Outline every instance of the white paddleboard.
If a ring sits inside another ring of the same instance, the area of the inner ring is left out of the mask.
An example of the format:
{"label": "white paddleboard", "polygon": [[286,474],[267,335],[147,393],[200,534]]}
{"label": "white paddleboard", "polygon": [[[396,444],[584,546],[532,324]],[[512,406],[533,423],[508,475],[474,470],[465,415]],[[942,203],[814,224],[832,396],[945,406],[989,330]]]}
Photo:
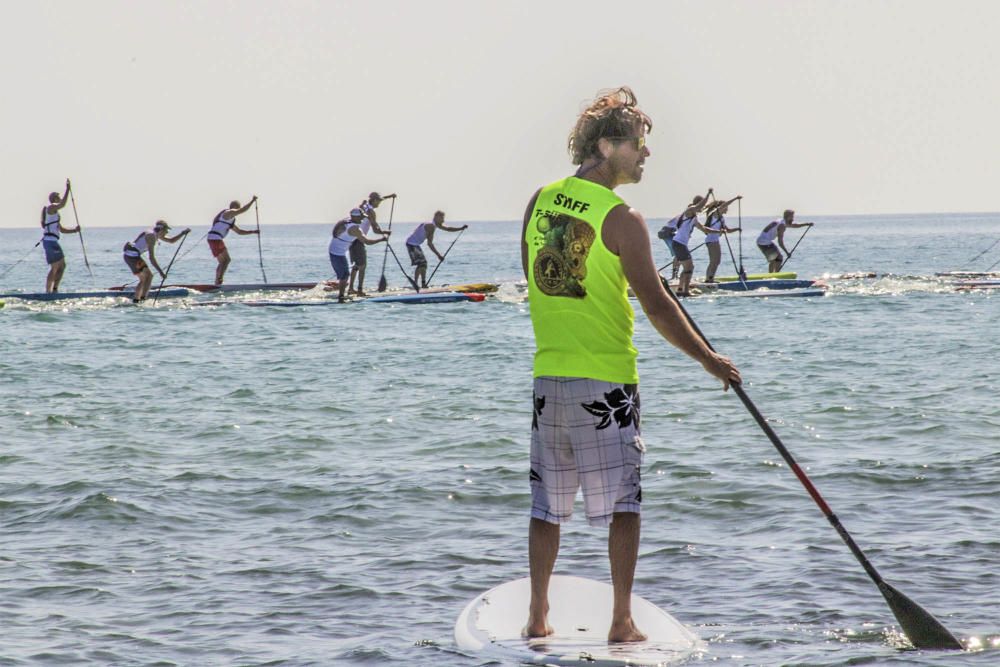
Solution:
{"label": "white paddleboard", "polygon": [[607,640],[613,600],[613,588],[608,584],[573,576],[552,575],[549,592],[549,623],[556,633],[548,637],[528,639],[521,635],[527,619],[530,590],[529,577],[505,583],[478,596],[465,607],[455,624],[455,639],[459,648],[510,664],[605,667],[628,666],[668,666],[680,664],[705,647],[698,637],[667,613],[637,595],[632,595],[632,613],[637,627],[649,637],[645,642],[609,644]]}

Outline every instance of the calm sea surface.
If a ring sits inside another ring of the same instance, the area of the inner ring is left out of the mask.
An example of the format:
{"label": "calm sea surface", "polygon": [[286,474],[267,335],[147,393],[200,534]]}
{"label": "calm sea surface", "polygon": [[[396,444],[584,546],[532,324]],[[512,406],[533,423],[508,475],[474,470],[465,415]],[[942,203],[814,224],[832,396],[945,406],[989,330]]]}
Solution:
{"label": "calm sea surface", "polygon": [[[103,301],[27,304],[10,300],[0,312],[0,665],[483,665],[453,646],[452,624],[466,602],[483,590],[526,573],[532,333],[520,276],[517,222],[472,223],[434,279],[436,283],[500,282],[500,293],[482,303],[411,306],[360,303],[326,308],[191,307],[208,296],[143,305]],[[984,268],[1000,258],[1000,245],[969,266],[1000,234],[1000,214],[818,218],[787,266],[806,278],[853,271],[877,271],[876,279],[832,281],[829,295],[813,299],[696,298],[684,303],[716,348],[737,360],[751,396],[881,574],[959,635],[988,645],[1000,635],[1000,293],[959,293],[932,275],[935,271]],[[661,339],[639,312],[636,327],[644,412],[644,530],[635,591],[671,612],[708,642],[695,665],[998,665],[1000,648],[945,654],[900,649],[895,620],[876,589],[741,404]],[[265,226],[262,255],[270,282],[327,279],[327,225]],[[130,282],[119,249],[138,229],[86,229],[93,281],[84,267],[78,236],[63,237],[69,265],[63,291],[87,290]],[[28,254],[0,283],[2,290],[42,291],[45,269],[36,229],[0,230],[0,273]],[[565,527],[557,571],[609,580],[604,534],[577,518]],[[172,282],[211,282],[214,264],[201,237],[206,227],[196,227],[171,274]],[[255,237],[234,237],[228,283],[261,280]],[[764,269],[750,234],[743,242],[748,271]],[[382,246],[371,249],[370,288],[381,274]],[[386,271],[391,286],[404,282],[390,255]],[[412,225],[395,225],[397,253]],[[666,249],[653,237],[660,265]],[[743,220],[755,232],[766,221]]]}

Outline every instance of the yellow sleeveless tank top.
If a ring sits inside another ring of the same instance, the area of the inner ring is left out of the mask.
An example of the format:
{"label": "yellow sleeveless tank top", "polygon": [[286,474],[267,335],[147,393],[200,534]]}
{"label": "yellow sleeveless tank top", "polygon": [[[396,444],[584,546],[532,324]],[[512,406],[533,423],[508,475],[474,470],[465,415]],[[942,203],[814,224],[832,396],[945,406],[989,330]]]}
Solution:
{"label": "yellow sleeveless tank top", "polygon": [[636,350],[632,342],[634,313],[627,297],[627,284],[619,257],[606,248],[601,235],[606,216],[615,206],[625,203],[611,189],[573,176],[545,186],[539,194],[525,232],[528,255],[528,287],[530,312],[537,346],[534,362],[534,376],[579,377],[618,383],[637,383]]}

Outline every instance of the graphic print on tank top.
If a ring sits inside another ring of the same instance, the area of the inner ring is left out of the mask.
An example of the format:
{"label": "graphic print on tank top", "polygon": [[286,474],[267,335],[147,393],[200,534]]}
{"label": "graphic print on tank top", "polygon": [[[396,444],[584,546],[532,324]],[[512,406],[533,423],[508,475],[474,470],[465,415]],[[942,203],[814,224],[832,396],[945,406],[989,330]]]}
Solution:
{"label": "graphic print on tank top", "polygon": [[533,274],[536,285],[545,295],[560,297],[583,298],[587,295],[586,289],[582,283],[586,276],[586,260],[596,237],[594,229],[584,221],[562,214],[543,216],[536,222],[538,231],[543,235],[542,246],[538,251],[533,266]]}

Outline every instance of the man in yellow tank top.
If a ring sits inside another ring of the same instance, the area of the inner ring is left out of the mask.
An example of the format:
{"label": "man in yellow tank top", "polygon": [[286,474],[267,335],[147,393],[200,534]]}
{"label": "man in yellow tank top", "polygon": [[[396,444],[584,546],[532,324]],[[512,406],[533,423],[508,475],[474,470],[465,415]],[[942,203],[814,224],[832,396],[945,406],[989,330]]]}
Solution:
{"label": "man in yellow tank top", "polygon": [[525,212],[521,248],[523,269],[528,283],[530,312],[536,340],[531,451],[532,506],[529,533],[531,596],[526,635],[543,637],[553,632],[547,621],[549,581],[559,549],[560,524],[570,518],[577,489],[581,488],[589,524],[608,527],[614,606],[608,641],[640,641],[646,638],[632,620],[630,600],[640,535],[640,469],[644,447],[640,436],[637,352],[632,343],[634,314],[626,292],[630,285],[651,323],[667,341],[702,364],[707,372],[721,380],[725,388],[741,379],[735,366],[727,358],[714,354],[687,323],[675,301],[665,291],[655,268],[646,220],[612,191],[620,185],[639,182],[649,150],[644,142],[653,122],[640,110],[633,92],[625,87],[600,95],[579,117],[567,143],[578,172],[541,189],[532,197]]}

